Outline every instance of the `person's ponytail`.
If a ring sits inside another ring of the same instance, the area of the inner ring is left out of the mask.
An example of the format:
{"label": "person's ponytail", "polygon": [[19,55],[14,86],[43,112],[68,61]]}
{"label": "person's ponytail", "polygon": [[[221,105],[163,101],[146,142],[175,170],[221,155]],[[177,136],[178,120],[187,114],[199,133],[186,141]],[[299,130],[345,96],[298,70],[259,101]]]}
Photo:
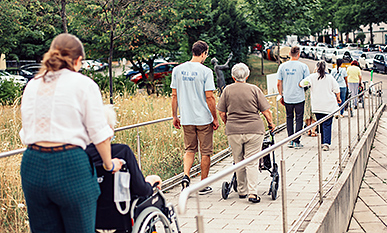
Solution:
{"label": "person's ponytail", "polygon": [[319,74],[319,78],[317,79],[321,79],[325,77],[326,67],[325,61],[320,61],[316,64],[317,71]]}

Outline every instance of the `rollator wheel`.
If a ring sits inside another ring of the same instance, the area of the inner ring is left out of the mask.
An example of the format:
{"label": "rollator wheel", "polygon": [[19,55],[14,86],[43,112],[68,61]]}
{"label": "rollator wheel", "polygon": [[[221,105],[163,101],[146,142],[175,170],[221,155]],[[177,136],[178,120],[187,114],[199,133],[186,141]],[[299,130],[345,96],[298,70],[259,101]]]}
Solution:
{"label": "rollator wheel", "polygon": [[172,233],[171,225],[169,220],[168,219],[161,211],[161,210],[155,207],[151,206],[143,210],[140,214],[135,221],[133,228],[132,233],[148,233],[157,232]]}
{"label": "rollator wheel", "polygon": [[236,192],[238,192],[237,187],[237,180],[235,177],[233,184],[233,190]]}
{"label": "rollator wheel", "polygon": [[222,197],[223,199],[227,199],[230,191],[229,188],[229,183],[227,182],[223,182],[222,185]]}
{"label": "rollator wheel", "polygon": [[274,179],[271,183],[271,188],[270,186],[272,200],[276,200],[277,196],[278,186],[278,184]]}

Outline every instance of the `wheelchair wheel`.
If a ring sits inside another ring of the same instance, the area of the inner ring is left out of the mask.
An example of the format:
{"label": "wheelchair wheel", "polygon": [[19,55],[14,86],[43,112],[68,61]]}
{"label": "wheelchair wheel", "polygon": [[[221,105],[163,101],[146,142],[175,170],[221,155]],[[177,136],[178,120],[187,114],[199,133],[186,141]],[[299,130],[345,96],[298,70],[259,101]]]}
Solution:
{"label": "wheelchair wheel", "polygon": [[223,182],[222,185],[222,197],[223,199],[227,199],[230,192],[229,187],[229,183],[227,182]]}
{"label": "wheelchair wheel", "polygon": [[172,231],[170,223],[167,217],[162,213],[160,209],[151,206],[143,210],[135,221],[132,232],[135,233],[149,233],[158,232],[171,233],[174,231]]}
{"label": "wheelchair wheel", "polygon": [[276,200],[277,196],[278,186],[278,184],[274,179],[271,183],[270,188],[272,200]]}

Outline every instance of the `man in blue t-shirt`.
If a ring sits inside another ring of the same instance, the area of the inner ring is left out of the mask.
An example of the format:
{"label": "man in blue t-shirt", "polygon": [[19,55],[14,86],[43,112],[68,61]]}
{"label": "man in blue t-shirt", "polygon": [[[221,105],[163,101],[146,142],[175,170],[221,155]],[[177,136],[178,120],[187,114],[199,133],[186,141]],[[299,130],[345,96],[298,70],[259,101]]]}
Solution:
{"label": "man in blue t-shirt", "polygon": [[[216,107],[215,98],[213,92],[215,89],[214,79],[212,70],[205,66],[203,64],[208,55],[208,44],[202,41],[198,41],[193,44],[192,49],[193,54],[192,59],[174,68],[172,72],[172,78],[170,87],[172,88],[172,102],[173,124],[175,128],[180,129],[181,125],[183,126],[185,151],[184,158],[184,176],[182,180],[183,189],[189,186],[190,181],[189,177],[195,154],[198,150],[198,143],[202,157],[201,160],[201,180],[207,178],[210,166],[210,157],[213,153],[213,130],[217,129],[219,125],[216,113]],[[199,194],[206,194],[212,192],[212,187],[207,187],[199,191]],[[181,119],[178,118],[177,109],[179,109]]]}
{"label": "man in blue t-shirt", "polygon": [[[304,106],[305,100],[305,96],[304,89],[298,85],[302,79],[306,78],[310,74],[308,66],[298,60],[300,56],[300,48],[296,46],[293,46],[290,51],[290,60],[280,65],[277,74],[277,80],[278,78],[277,87],[280,95],[282,96],[280,101],[285,105],[286,111],[286,120],[288,136],[289,136],[301,130],[303,125]],[[304,147],[300,142],[300,136],[289,143],[288,146],[289,147],[298,149]],[[294,113],[296,120],[296,129],[294,133]]]}

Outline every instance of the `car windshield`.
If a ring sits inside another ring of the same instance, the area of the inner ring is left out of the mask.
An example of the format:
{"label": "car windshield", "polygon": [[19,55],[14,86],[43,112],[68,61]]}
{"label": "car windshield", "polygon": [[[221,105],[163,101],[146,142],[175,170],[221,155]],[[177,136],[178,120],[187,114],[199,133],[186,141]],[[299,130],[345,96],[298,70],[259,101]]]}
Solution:
{"label": "car windshield", "polygon": [[341,50],[339,50],[338,53],[338,55],[343,55],[345,51]]}
{"label": "car windshield", "polygon": [[376,54],[367,54],[366,57],[368,59],[374,59]]}
{"label": "car windshield", "polygon": [[334,50],[327,50],[326,53],[329,54],[333,54]]}
{"label": "car windshield", "polygon": [[361,55],[362,53],[362,51],[359,51],[358,50],[350,52],[355,55]]}

